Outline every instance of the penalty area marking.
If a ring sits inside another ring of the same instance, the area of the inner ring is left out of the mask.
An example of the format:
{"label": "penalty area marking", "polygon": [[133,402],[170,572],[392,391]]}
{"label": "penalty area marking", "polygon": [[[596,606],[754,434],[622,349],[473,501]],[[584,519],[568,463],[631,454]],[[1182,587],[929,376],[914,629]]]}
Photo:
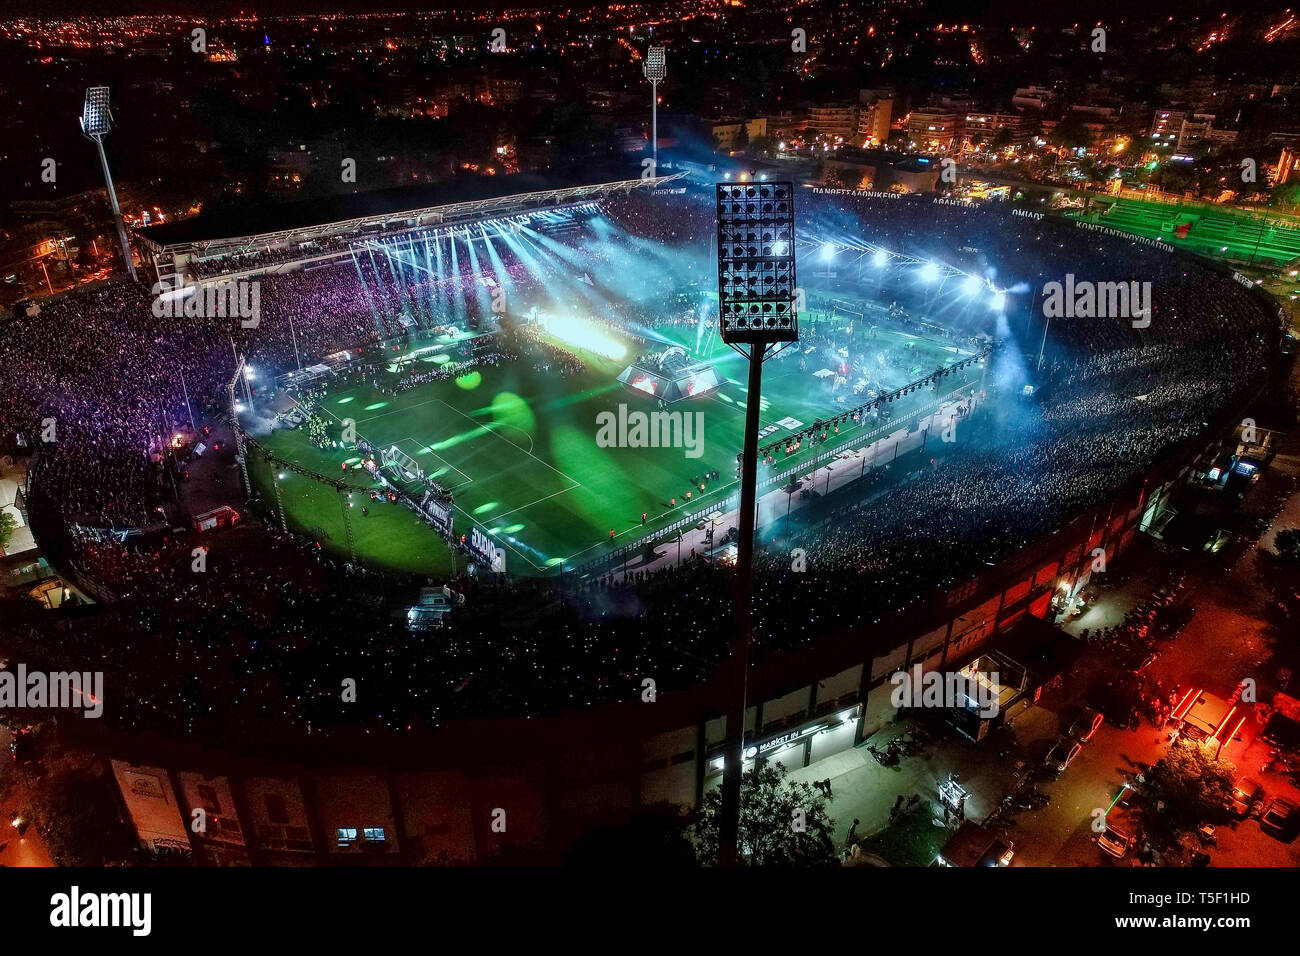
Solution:
{"label": "penalty area marking", "polygon": [[[499,439],[570,483],[566,488],[520,505],[508,511],[491,515],[491,521],[497,522],[508,516],[516,514],[543,502],[583,487],[582,483],[502,435],[441,399],[436,398],[429,401],[442,403],[446,408],[467,419],[481,431]],[[525,553],[508,541],[495,535],[489,535],[495,540],[515,554],[535,570],[541,571],[545,567],[536,563]],[[487,523],[469,512],[458,503],[453,502],[453,507],[471,523],[487,527]],[[473,482],[472,477],[440,456],[436,457]],[[507,426],[519,431],[517,426]],[[408,438],[402,441],[413,441]],[[424,446],[432,448],[432,444]]]}
{"label": "penalty area marking", "polygon": [[[483,423],[478,421],[441,399],[432,399],[438,401],[451,411],[465,418],[482,431],[499,439],[527,456],[572,484],[566,491],[578,487],[584,487],[581,482],[533,454],[531,450],[526,450]],[[511,427],[518,431],[523,431],[515,426],[510,426],[507,423],[506,427]],[[530,445],[532,440],[530,435]]]}
{"label": "penalty area marking", "polygon": [[[531,450],[527,450],[441,399],[433,398],[412,405],[356,420],[359,425],[399,412],[404,412],[436,402],[471,422],[481,431],[497,438],[556,474],[569,483],[568,487],[526,503],[504,513],[492,516],[493,521],[512,515],[555,497],[583,487],[581,482],[533,454]],[[417,452],[425,446],[441,462],[466,478],[469,484],[476,479],[434,451],[432,443],[422,443],[412,435],[394,442],[380,443],[375,447],[385,447],[407,443],[414,445]],[[535,570],[542,571],[544,566],[539,565],[508,541],[492,536]],[[472,524],[487,525],[457,503],[452,506]],[[332,409],[326,408],[327,412],[339,422],[343,419]]]}

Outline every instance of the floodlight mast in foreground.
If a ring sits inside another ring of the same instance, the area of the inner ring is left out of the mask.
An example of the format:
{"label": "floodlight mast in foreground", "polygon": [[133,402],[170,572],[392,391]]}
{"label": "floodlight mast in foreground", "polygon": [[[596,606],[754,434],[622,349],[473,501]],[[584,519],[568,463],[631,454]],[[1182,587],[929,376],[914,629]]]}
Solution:
{"label": "floodlight mast in foreground", "polygon": [[747,686],[752,636],[753,544],[755,525],[757,455],[762,363],[783,344],[798,341],[794,240],[793,185],[788,182],[717,183],[718,286],[720,334],[725,343],[750,360],[742,458],[739,532],[734,584],[735,633],[731,646],[718,863],[723,866],[737,865]]}
{"label": "floodlight mast in foreground", "polygon": [[111,128],[111,118],[108,87],[94,87],[87,90],[80,123],[83,134],[96,143],[101,161],[109,198],[127,271],[133,281],[139,281],[105,152],[103,141]]}
{"label": "floodlight mast in foreground", "polygon": [[652,87],[652,133],[651,137],[654,175],[658,177],[657,160],[657,84],[666,77],[666,61],[665,46],[650,46],[643,67],[644,72]]}

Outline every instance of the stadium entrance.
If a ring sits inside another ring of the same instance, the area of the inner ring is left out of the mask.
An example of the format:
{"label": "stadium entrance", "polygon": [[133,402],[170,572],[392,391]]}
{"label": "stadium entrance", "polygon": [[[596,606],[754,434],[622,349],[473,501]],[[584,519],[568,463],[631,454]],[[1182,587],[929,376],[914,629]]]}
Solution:
{"label": "stadium entrance", "polygon": [[[793,727],[770,732],[755,742],[747,742],[744,752],[743,772],[753,769],[756,760],[777,762],[789,771],[806,767],[820,760],[852,748],[858,741],[860,705],[854,705]],[[723,749],[720,744],[710,753],[706,766],[705,789],[720,785],[723,773]]]}

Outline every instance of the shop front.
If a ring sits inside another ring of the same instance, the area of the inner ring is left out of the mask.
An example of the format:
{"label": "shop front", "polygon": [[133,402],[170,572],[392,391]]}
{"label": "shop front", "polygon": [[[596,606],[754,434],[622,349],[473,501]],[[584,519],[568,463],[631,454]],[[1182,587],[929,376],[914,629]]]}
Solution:
{"label": "shop front", "polygon": [[[860,705],[853,705],[837,712],[825,715],[755,742],[746,741],[743,770],[747,772],[754,767],[756,761],[775,762],[792,771],[853,747],[860,713]],[[707,764],[705,784],[707,788],[720,782],[724,764],[722,747],[718,746],[711,752]]]}

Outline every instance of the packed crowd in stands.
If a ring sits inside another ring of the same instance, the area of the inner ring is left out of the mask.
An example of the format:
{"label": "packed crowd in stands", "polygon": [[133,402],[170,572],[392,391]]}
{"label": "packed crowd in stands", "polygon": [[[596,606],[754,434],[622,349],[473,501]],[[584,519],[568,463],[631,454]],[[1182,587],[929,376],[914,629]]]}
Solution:
{"label": "packed crowd in stands", "polygon": [[[156,320],[144,289],[123,283],[46,304],[38,317],[0,326],[0,453],[35,454],[31,508],[41,527],[62,523],[64,557],[112,595],[99,612],[50,641],[38,617],[10,607],[0,636],[32,659],[107,671],[119,704],[105,713],[112,723],[234,741],[255,730],[264,737],[359,723],[396,730],[470,716],[533,715],[635,696],[646,673],[667,690],[707,678],[725,653],[727,633],[708,625],[728,617],[731,581],[725,569],[693,565],[630,581],[519,581],[504,587],[469,578],[452,582],[469,597],[434,641],[410,634],[391,612],[422,582],[382,575],[329,558],[317,541],[285,537],[269,526],[232,529],[208,558],[211,574],[190,573],[190,541],[171,537],[169,436],[187,417],[187,399],[200,423],[222,415],[234,369],[232,346],[267,376],[342,350],[379,355],[409,316],[422,326],[488,313],[490,289],[464,257],[450,279],[380,274],[391,264],[335,267],[263,277],[261,323],[254,331],[222,319]],[[1070,270],[1080,279],[1142,278],[1154,286],[1154,311],[1148,329],[1118,319],[1055,322],[1036,396],[986,402],[959,442],[914,475],[871,473],[869,495],[758,560],[757,632],[762,649],[786,648],[917,605],[1050,530],[1135,477],[1261,382],[1277,322],[1245,289],[1178,256],[1056,224],[987,212],[838,196],[802,206],[803,217],[900,251],[962,260],[966,269],[998,268],[1000,284],[1039,288]],[[703,280],[713,213],[707,202],[633,196],[606,202],[606,215],[631,235],[624,253],[691,245],[699,254],[674,265],[673,288]],[[663,289],[650,267],[624,312],[613,321],[654,322],[653,300]],[[535,294],[546,281],[510,258],[500,279],[510,295]],[[75,533],[75,527],[162,527],[130,545]],[[582,365],[579,357],[541,341],[529,360],[568,374]],[[1021,349],[1004,348],[989,381],[1023,382]],[[345,712],[336,689],[345,675],[375,689]],[[620,283],[589,263],[593,297]],[[1011,317],[1037,345],[1031,304]],[[808,549],[807,573],[791,574],[790,546]],[[484,362],[514,361],[514,352],[490,352]],[[695,316],[671,309],[670,322],[695,322]]]}
{"label": "packed crowd in stands", "polygon": [[194,260],[193,269],[197,278],[201,280],[320,257],[346,253],[357,237],[332,237],[327,239],[299,242],[286,242],[274,248],[268,246],[254,250],[235,252]]}

